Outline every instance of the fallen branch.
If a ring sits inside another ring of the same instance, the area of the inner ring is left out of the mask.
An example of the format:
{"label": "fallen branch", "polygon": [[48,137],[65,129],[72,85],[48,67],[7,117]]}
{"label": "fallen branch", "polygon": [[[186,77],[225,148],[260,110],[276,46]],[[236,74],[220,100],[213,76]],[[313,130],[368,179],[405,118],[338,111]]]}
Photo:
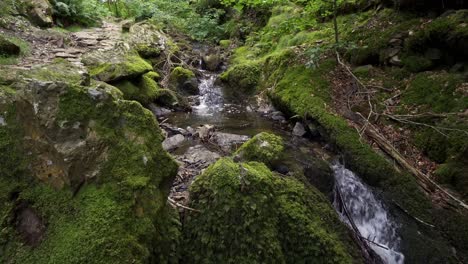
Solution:
{"label": "fallen branch", "polygon": [[172,207],[173,205],[174,209],[176,207],[182,208],[190,211],[201,213],[202,211],[192,208],[185,206],[179,203],[172,199],[173,198],[168,197],[168,201]]}
{"label": "fallen branch", "polygon": [[427,176],[407,162],[405,158],[394,148],[392,144],[387,141],[385,137],[378,132],[373,125],[368,125],[365,132],[368,137],[378,144],[381,149],[391,157],[402,167],[413,174],[416,178],[419,185],[429,194],[433,194],[438,190],[442,195],[444,200],[448,205],[462,208],[463,209],[468,210],[468,205],[451,194]]}

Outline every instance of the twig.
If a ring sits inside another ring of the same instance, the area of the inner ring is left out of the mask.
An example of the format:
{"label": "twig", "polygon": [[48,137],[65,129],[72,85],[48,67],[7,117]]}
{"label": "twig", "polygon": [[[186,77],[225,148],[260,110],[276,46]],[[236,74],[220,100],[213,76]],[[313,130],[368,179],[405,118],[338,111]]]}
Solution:
{"label": "twig", "polygon": [[173,200],[172,198],[168,197],[168,201],[172,206],[177,207],[178,207],[188,210],[201,213],[202,211],[188,207],[181,204]]}

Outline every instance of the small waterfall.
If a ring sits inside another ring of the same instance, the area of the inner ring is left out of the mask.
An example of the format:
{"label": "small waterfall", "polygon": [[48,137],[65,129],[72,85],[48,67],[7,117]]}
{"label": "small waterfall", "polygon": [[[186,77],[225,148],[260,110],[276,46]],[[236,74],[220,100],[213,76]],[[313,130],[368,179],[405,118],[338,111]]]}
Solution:
{"label": "small waterfall", "polygon": [[[387,212],[382,202],[375,196],[370,188],[366,185],[351,171],[347,169],[342,165],[333,165],[336,182],[336,186],[340,191],[342,200],[345,205],[349,216],[362,237],[377,244],[369,243],[370,247],[380,256],[384,263],[391,264],[404,264],[404,255],[398,251],[400,240],[396,231],[398,226],[393,220]],[[343,207],[338,203],[339,199],[335,199],[334,205],[343,221],[349,225],[351,225]],[[377,245],[381,245],[389,249],[383,248]]]}
{"label": "small waterfall", "polygon": [[202,77],[199,84],[200,96],[199,95],[200,104],[193,107],[194,112],[199,115],[212,115],[223,110],[223,95],[221,87],[217,86],[215,83],[217,78],[217,74],[207,73],[202,71]]}

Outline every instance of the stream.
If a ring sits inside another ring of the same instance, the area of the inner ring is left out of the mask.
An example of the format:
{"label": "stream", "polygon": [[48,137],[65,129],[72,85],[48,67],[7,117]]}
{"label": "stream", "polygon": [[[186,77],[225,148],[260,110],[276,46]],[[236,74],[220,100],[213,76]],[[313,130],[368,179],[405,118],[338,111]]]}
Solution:
{"label": "stream", "polygon": [[[230,134],[245,135],[251,137],[261,132],[272,132],[280,135],[285,139],[286,153],[284,163],[286,167],[303,168],[311,161],[309,157],[317,157],[327,160],[336,159],[336,155],[327,150],[324,144],[303,137],[293,136],[285,121],[281,122],[271,119],[271,113],[276,111],[271,107],[258,107],[252,102],[240,95],[236,96],[228,95],[224,87],[217,82],[219,74],[200,70],[199,87],[200,93],[191,113],[173,112],[167,118],[170,125],[179,128],[194,128],[206,125],[213,125],[217,131]],[[370,248],[382,259],[383,263],[394,264],[404,264],[404,255],[398,251],[400,243],[400,239],[397,233],[398,225],[391,217],[382,201],[377,198],[372,189],[362,182],[356,174],[339,164],[332,166],[335,178],[335,185],[340,191],[343,201],[350,217],[359,231],[359,235],[369,241]],[[199,146],[200,142],[192,141],[172,153],[181,157],[190,147]],[[338,206],[335,201],[334,205],[342,221],[352,228],[349,219],[343,211],[343,206]],[[178,191],[186,191],[186,185]]]}

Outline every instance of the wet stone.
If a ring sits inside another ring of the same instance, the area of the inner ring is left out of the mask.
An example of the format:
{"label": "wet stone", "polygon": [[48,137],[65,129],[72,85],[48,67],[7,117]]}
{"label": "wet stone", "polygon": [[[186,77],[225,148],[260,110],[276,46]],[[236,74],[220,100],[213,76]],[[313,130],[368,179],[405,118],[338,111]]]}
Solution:
{"label": "wet stone", "polygon": [[303,125],[301,124],[303,123],[297,122],[294,127],[293,132],[292,132],[294,136],[302,137],[303,136],[306,134],[306,131]]}
{"label": "wet stone", "polygon": [[163,149],[166,150],[171,150],[175,149],[185,142],[185,137],[182,135],[181,134],[177,134],[177,135],[170,137],[166,139],[162,142]]}

